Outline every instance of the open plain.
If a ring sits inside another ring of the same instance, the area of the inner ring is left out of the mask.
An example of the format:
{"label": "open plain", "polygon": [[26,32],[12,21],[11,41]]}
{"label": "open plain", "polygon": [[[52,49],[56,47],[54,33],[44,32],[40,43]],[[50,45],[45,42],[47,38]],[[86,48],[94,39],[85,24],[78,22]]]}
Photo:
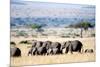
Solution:
{"label": "open plain", "polygon": [[[9,65],[13,66],[17,66],[30,65],[36,65],[41,64],[39,65],[44,64],[52,64],[67,63],[71,63],[80,62],[78,63],[83,62],[94,62],[95,60],[95,53],[96,55],[95,50],[96,50],[95,47],[95,38],[94,37],[86,38],[58,38],[54,37],[42,38],[22,38],[24,37],[17,38],[13,38],[12,36],[11,41],[13,41],[17,44],[15,45],[21,49],[22,56],[20,57],[11,57],[11,64]],[[21,42],[23,40],[32,40],[45,41],[49,40],[55,42],[55,41],[59,42],[63,43],[61,42],[72,40],[70,41],[74,40],[78,40],[81,41],[83,45],[83,49],[85,50],[86,49],[92,49],[95,51],[92,53],[85,53],[83,52],[82,54],[75,52],[73,54],[67,53],[69,54],[54,55],[50,55],[46,56],[48,55],[43,56],[39,55],[40,56],[27,56],[28,52],[30,48],[28,48],[32,45],[30,44],[19,44],[20,40]]]}

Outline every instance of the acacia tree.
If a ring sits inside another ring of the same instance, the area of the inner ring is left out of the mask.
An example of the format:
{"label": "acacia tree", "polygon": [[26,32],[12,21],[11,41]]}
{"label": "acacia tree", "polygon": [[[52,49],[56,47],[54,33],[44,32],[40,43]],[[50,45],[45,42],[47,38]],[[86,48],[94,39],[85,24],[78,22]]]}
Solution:
{"label": "acacia tree", "polygon": [[46,26],[46,24],[39,24],[41,25],[37,24],[32,24],[30,25],[32,29],[36,29],[37,32],[42,33],[44,30],[41,28],[44,27]]}
{"label": "acacia tree", "polygon": [[31,24],[31,28],[34,29],[39,29],[43,26],[41,26],[37,24]]}
{"label": "acacia tree", "polygon": [[78,23],[69,25],[71,27],[78,28],[82,29],[81,30],[80,34],[82,39],[83,36],[83,30],[85,30],[85,31],[89,29],[87,28],[91,28],[95,26],[95,25],[88,22],[82,22]]}

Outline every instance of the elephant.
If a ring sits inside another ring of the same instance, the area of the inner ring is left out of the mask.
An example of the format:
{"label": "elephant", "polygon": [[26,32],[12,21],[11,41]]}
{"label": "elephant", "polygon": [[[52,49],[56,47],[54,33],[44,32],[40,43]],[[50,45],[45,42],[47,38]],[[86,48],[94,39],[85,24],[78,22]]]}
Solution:
{"label": "elephant", "polygon": [[21,50],[17,47],[11,47],[10,49],[10,53],[11,57],[20,57],[21,55]]}
{"label": "elephant", "polygon": [[53,42],[51,45],[52,48],[56,48],[60,49],[61,47],[61,43],[57,42]]}
{"label": "elephant", "polygon": [[28,53],[28,57],[31,53],[31,57],[33,55],[36,55],[36,51],[37,51],[36,47],[32,47],[29,51]]}
{"label": "elephant", "polygon": [[65,54],[63,53],[68,53],[69,49],[70,42],[68,41],[64,42],[63,42],[61,46],[62,53]]}
{"label": "elephant", "polygon": [[37,50],[37,55],[46,55],[47,51],[46,47],[38,47]]}
{"label": "elephant", "polygon": [[[53,43],[51,41],[47,41],[43,42],[40,41],[40,43],[38,43],[37,47],[38,45],[37,50],[37,55],[46,55],[47,54],[47,50],[51,47],[51,43]],[[40,47],[39,45],[40,44]]]}
{"label": "elephant", "polygon": [[48,55],[52,54],[52,50],[50,46],[48,50],[47,48],[47,55]]}
{"label": "elephant", "polygon": [[61,54],[61,51],[57,48],[52,48],[51,53],[52,55]]}
{"label": "elephant", "polygon": [[61,48],[61,44],[58,42],[52,42],[51,47],[49,47],[48,51],[47,49],[47,54],[55,54],[53,55],[58,54],[62,54]]}
{"label": "elephant", "polygon": [[36,46],[37,42],[35,39],[32,44],[32,48]]}
{"label": "elephant", "polygon": [[93,49],[87,49],[86,48],[85,53],[93,53],[94,52]]}
{"label": "elephant", "polygon": [[42,41],[37,41],[36,44],[35,48],[36,46],[36,48],[41,47],[42,47],[43,43]]}
{"label": "elephant", "polygon": [[61,48],[62,50],[65,49],[65,53],[68,53],[70,50],[71,53],[76,52],[77,52],[81,53],[82,51],[83,45],[79,40],[75,40],[73,41],[68,41],[64,42],[63,46]]}
{"label": "elephant", "polygon": [[46,43],[48,42],[37,41],[33,41],[32,48],[29,50],[28,55],[30,54],[33,55],[45,55],[47,52],[47,48],[46,48],[48,44]]}
{"label": "elephant", "polygon": [[47,51],[51,46],[52,42],[50,41],[45,41],[44,43],[43,41],[43,46],[41,47],[46,47]]}

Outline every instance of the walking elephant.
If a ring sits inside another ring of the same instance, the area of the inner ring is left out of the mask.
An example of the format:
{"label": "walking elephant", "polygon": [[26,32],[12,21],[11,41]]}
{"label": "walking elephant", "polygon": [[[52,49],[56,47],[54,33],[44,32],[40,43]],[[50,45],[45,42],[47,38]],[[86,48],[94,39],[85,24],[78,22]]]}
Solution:
{"label": "walking elephant", "polygon": [[65,53],[68,53],[70,50],[71,53],[76,52],[77,52],[81,53],[82,51],[83,45],[79,40],[76,40],[72,41],[68,41],[63,44],[62,49],[62,50],[65,49]]}

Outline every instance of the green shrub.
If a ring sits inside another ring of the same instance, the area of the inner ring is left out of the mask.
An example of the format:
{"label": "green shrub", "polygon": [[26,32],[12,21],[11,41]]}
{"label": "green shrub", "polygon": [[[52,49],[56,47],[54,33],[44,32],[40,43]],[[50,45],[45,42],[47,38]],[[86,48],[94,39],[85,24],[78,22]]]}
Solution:
{"label": "green shrub", "polygon": [[31,36],[37,38],[37,35],[33,35]]}
{"label": "green shrub", "polygon": [[16,43],[12,41],[9,43],[12,45],[16,45]]}
{"label": "green shrub", "polygon": [[22,31],[20,31],[19,33],[18,31],[18,36],[28,36],[26,32]]}
{"label": "green shrub", "polygon": [[78,37],[81,35],[77,34],[73,34]]}
{"label": "green shrub", "polygon": [[29,41],[25,40],[26,41],[21,41],[20,44],[31,44]]}
{"label": "green shrub", "polygon": [[60,37],[65,38],[69,38],[71,37],[67,35],[63,35]]}
{"label": "green shrub", "polygon": [[93,37],[95,37],[95,33],[94,33],[90,35]]}

